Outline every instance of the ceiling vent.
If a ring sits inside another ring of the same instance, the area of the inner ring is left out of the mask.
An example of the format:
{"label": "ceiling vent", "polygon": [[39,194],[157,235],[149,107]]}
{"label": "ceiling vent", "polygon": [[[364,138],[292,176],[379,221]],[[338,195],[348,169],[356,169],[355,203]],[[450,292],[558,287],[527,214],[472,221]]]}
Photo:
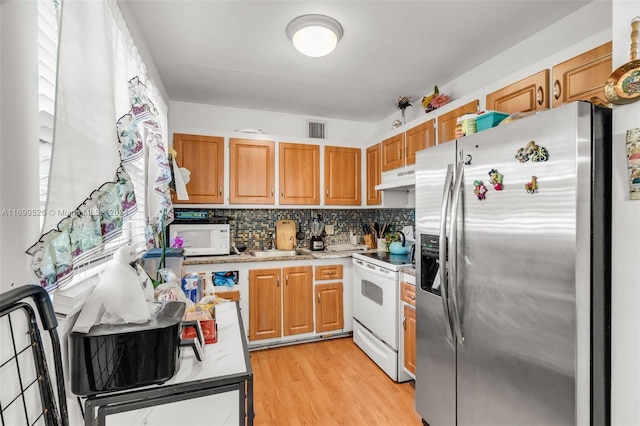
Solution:
{"label": "ceiling vent", "polygon": [[308,137],[311,138],[326,139],[326,122],[315,121],[311,120],[307,120]]}

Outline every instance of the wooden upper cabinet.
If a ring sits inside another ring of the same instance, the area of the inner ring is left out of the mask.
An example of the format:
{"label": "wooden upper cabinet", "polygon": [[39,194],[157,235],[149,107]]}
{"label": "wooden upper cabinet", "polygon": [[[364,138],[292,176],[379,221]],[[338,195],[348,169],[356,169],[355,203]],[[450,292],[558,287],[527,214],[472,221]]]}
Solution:
{"label": "wooden upper cabinet", "polygon": [[382,170],[383,172],[404,166],[404,133],[401,133],[392,137],[382,141],[381,146]]}
{"label": "wooden upper cabinet", "polygon": [[487,95],[486,100],[486,110],[494,110],[510,114],[518,112],[524,112],[541,110],[549,107],[549,70],[546,69]]}
{"label": "wooden upper cabinet", "polygon": [[457,119],[465,114],[472,113],[476,113],[478,109],[479,101],[475,100],[464,105],[439,116],[437,118],[438,136],[437,143],[441,144],[455,139],[455,130]]}
{"label": "wooden upper cabinet", "polygon": [[593,97],[606,104],[608,103],[604,88],[612,71],[612,43],[609,42],[559,64],[552,68],[552,106],[556,107],[568,102],[580,100],[590,101]]}
{"label": "wooden upper cabinet", "polygon": [[274,204],[275,198],[275,142],[269,141],[238,139],[230,139],[230,204]]}
{"label": "wooden upper cabinet", "polygon": [[405,165],[410,165],[415,164],[416,159],[415,155],[417,151],[434,146],[436,144],[435,135],[435,119],[431,119],[406,131],[405,138]]}
{"label": "wooden upper cabinet", "polygon": [[375,187],[381,183],[381,143],[378,143],[366,149],[366,205],[377,205],[381,204],[381,191],[376,190]]}
{"label": "wooden upper cabinet", "polygon": [[325,146],[325,175],[324,179],[325,185],[325,190],[324,205],[361,205],[361,149],[330,146]]}
{"label": "wooden upper cabinet", "polygon": [[320,149],[319,145],[288,143],[281,142],[279,145],[279,179],[280,185],[279,204],[305,205],[320,205]]}
{"label": "wooden upper cabinet", "polygon": [[179,166],[188,169],[191,173],[190,180],[186,187],[190,200],[177,200],[174,193],[173,203],[224,203],[224,138],[220,137],[193,135],[175,133],[173,137],[173,147],[177,153],[176,160]]}

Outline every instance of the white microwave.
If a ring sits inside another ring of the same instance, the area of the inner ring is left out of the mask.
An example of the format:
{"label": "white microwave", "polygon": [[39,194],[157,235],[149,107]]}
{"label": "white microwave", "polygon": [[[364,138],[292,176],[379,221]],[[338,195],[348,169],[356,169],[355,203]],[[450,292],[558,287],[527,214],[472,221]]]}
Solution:
{"label": "white microwave", "polygon": [[169,224],[169,231],[170,241],[174,240],[177,235],[183,238],[183,246],[185,256],[220,255],[230,255],[230,224],[194,223],[187,224],[181,223],[179,224]]}

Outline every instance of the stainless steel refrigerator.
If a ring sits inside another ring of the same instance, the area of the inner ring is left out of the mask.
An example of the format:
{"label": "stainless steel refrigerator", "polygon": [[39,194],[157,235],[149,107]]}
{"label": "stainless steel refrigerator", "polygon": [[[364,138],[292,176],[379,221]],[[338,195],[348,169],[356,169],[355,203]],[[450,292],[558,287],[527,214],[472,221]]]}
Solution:
{"label": "stainless steel refrigerator", "polygon": [[610,337],[611,110],[577,102],[535,114],[418,152],[416,160],[416,228],[421,248],[416,260],[417,276],[416,409],[428,426],[473,425],[610,425]]}

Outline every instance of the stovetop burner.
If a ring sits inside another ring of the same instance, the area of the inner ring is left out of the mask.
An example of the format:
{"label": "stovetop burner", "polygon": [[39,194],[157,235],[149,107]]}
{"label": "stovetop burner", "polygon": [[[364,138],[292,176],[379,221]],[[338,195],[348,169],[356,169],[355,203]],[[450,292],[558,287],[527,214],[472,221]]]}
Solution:
{"label": "stovetop burner", "polygon": [[353,257],[368,261],[378,265],[396,270],[398,266],[411,266],[412,264],[411,258],[409,254],[401,255],[391,254],[390,252],[382,251],[369,251],[371,252],[354,253]]}

